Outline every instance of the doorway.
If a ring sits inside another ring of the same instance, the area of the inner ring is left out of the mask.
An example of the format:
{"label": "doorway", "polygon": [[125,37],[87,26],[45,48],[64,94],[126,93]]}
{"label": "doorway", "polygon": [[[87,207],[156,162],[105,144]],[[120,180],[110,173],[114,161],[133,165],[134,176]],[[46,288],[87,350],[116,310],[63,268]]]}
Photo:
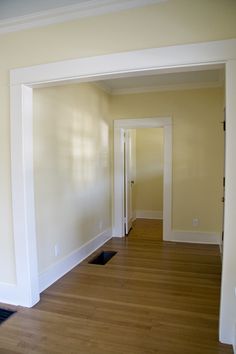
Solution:
{"label": "doorway", "polygon": [[139,128],[137,129],[129,129],[124,132],[124,158],[125,162],[124,169],[124,208],[125,234],[128,235],[136,219],[158,219],[162,225],[163,215],[163,128]]}
{"label": "doorway", "polygon": [[[235,269],[235,256],[234,252],[236,221],[234,216],[235,204],[235,165],[234,160],[236,123],[234,118],[236,107],[235,99],[236,83],[236,61],[235,40],[222,41],[149,49],[133,52],[118,53],[90,58],[83,58],[11,70],[11,153],[12,179],[13,223],[16,269],[16,283],[9,297],[10,301],[21,305],[30,307],[39,301],[37,262],[37,253],[35,231],[34,198],[32,158],[32,88],[38,85],[46,85],[53,82],[91,79],[95,77],[102,77],[114,75],[131,74],[135,72],[170,70],[174,68],[179,70],[196,65],[213,65],[217,63],[226,64],[226,101],[227,123],[228,127],[226,137],[226,175],[225,230],[222,285],[220,323],[220,341],[232,343],[233,337],[232,331],[235,314],[231,309],[234,309],[233,290],[235,285],[234,278],[234,272],[228,271]],[[121,175],[115,175],[114,199],[117,205],[114,215],[114,235],[121,236],[123,232],[122,219],[123,201],[120,197],[123,185],[118,183]],[[116,150],[119,156],[115,157],[115,167],[119,172],[122,159],[120,155],[120,135],[122,126],[117,125],[115,130]],[[171,196],[168,188],[166,194],[169,204]],[[164,237],[168,238],[168,232],[165,233],[165,224],[164,226]],[[167,126],[163,129],[167,132]],[[166,178],[166,183],[170,182]],[[168,152],[167,156],[171,156]]]}
{"label": "doorway", "polygon": [[130,178],[128,183],[125,184],[125,158],[124,143],[125,135],[124,133],[131,129],[152,128],[163,128],[163,136],[164,140],[163,149],[163,225],[163,240],[171,240],[171,223],[172,217],[171,208],[172,202],[171,203],[172,172],[172,119],[169,117],[163,118],[158,118],[129,119],[115,120],[114,123],[114,199],[113,204],[114,216],[113,214],[114,222],[113,236],[124,236],[130,228],[131,220],[131,215],[127,216],[128,223],[126,228],[126,209],[129,207],[130,212],[130,204],[125,201],[124,192],[127,184],[129,191],[131,188],[132,181]]}

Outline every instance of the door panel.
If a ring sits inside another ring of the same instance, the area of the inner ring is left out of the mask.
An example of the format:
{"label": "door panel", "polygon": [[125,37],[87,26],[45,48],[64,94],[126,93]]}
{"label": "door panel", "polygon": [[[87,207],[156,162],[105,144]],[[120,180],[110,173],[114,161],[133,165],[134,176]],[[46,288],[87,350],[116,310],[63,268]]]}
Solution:
{"label": "door panel", "polygon": [[132,151],[131,131],[126,129],[125,133],[124,142],[124,146],[125,176],[125,207],[125,231],[126,235],[128,234],[132,226],[133,215],[132,204],[132,187],[133,183],[132,178],[132,169],[131,171],[132,163],[132,154],[131,149]]}

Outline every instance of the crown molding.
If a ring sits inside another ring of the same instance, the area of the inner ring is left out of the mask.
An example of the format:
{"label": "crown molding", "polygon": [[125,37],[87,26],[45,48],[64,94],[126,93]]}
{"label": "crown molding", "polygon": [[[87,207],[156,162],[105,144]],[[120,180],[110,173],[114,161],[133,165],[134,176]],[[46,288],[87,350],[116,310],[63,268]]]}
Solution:
{"label": "crown molding", "polygon": [[192,83],[170,84],[166,85],[146,86],[142,86],[130,88],[118,89],[112,89],[107,85],[103,82],[96,82],[97,86],[108,94],[113,95],[118,95],[135,94],[142,93],[157,92],[170,91],[187,90],[196,89],[213,88],[217,88],[225,86],[223,81],[219,81],[217,82],[212,82]]}
{"label": "crown molding", "polygon": [[134,8],[143,7],[149,5],[158,4],[169,0],[89,0],[75,5],[71,5],[33,13],[27,15],[0,20],[0,34],[19,31],[37,27],[41,27],[64,22],[74,20],[85,17],[94,16],[126,10]]}

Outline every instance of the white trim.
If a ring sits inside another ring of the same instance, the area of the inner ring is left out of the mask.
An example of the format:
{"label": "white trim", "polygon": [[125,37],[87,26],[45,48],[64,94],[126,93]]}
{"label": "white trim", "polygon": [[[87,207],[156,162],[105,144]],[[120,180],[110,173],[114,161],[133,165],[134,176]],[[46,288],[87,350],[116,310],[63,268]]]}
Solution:
{"label": "white trim", "polygon": [[52,82],[73,82],[85,80],[97,80],[103,77],[119,77],[124,74],[131,75],[142,72],[150,73],[177,67],[183,68],[199,65],[213,65],[220,63],[226,63],[226,112],[227,120],[226,143],[226,171],[225,228],[221,300],[220,323],[220,340],[225,343],[233,343],[233,325],[236,317],[235,308],[229,307],[228,302],[232,303],[232,293],[235,284],[231,270],[235,262],[234,247],[230,247],[235,238],[236,224],[235,212],[236,208],[235,194],[236,188],[235,179],[235,141],[236,127],[235,122],[236,106],[235,102],[236,80],[236,39],[166,47],[114,54],[103,56],[65,61],[12,70],[10,74],[11,98],[11,157],[14,240],[16,259],[17,288],[21,289],[18,303],[25,306],[29,306],[38,301],[39,295],[38,285],[34,280],[38,278],[37,265],[37,250],[35,246],[36,241],[34,227],[34,214],[31,210],[33,197],[33,187],[32,131],[27,126],[26,121],[31,126],[33,118],[31,94],[29,90],[23,89],[22,84],[34,87],[39,84],[45,85]]}
{"label": "white trim", "polygon": [[236,38],[231,40],[219,41],[204,43],[165,47],[135,51],[118,53],[93,57],[83,58],[38,65],[22,68],[18,68],[10,71],[10,75],[11,85],[18,85],[22,84],[35,86],[41,84],[45,87],[47,83],[51,85],[53,83],[57,84],[63,82],[68,83],[86,81],[97,81],[106,78],[112,78],[130,75],[136,75],[141,72],[150,74],[165,70],[165,72],[177,67],[182,67],[186,72],[186,67],[206,65],[224,63],[226,57],[230,59],[236,57]]}
{"label": "white trim", "polygon": [[103,232],[98,235],[91,240],[86,243],[78,249],[72,252],[67,256],[58,262],[54,264],[45,271],[39,274],[39,289],[40,293],[43,291],[63,276],[80,263],[86,258],[100,247],[112,237],[112,229],[110,228]]}
{"label": "white trim", "polygon": [[[211,88],[215,88],[224,87],[225,83],[223,78],[220,80],[215,82],[189,83],[170,84],[160,85],[146,86],[142,86],[127,88],[111,88],[107,83],[107,81],[99,81],[94,84],[98,86],[98,87],[108,94],[115,95],[134,94],[139,93],[154,92],[173,91],[197,89]],[[202,71],[202,66],[201,69]]]}
{"label": "white trim", "polygon": [[18,298],[16,302],[23,306],[32,306],[39,301],[38,281],[37,254],[35,223],[33,162],[33,144],[32,125],[33,121],[32,116],[32,89],[22,84],[17,86],[11,86],[11,152],[12,174],[11,172],[12,186],[13,226],[15,249],[17,288],[17,294]]}
{"label": "white trim", "polygon": [[112,13],[120,11],[155,4],[159,4],[168,0],[89,0],[74,5],[70,5],[37,12],[30,14],[15,17],[7,19],[0,20],[0,33],[4,33],[13,32],[36,27],[41,27],[58,23],[74,20],[81,18],[101,15],[103,14]]}
{"label": "white trim", "polygon": [[186,231],[185,229],[184,231],[180,230],[172,230],[172,236],[170,240],[169,238],[169,241],[180,242],[192,243],[207,244],[213,244],[220,245],[221,235],[220,233],[204,232]]}
{"label": "white trim", "polygon": [[172,194],[171,190],[172,186],[172,121],[170,117],[161,117],[159,118],[126,119],[116,120],[114,122],[114,187],[113,210],[113,236],[118,237],[122,237],[125,235],[124,228],[124,158],[123,131],[127,129],[149,128],[156,127],[154,128],[163,127],[164,143],[164,158],[163,181],[164,179],[163,188],[163,217],[164,221],[163,226],[163,240],[169,240],[171,233],[171,219]]}
{"label": "white trim", "polygon": [[0,284],[0,303],[4,303],[12,305],[19,305],[18,298],[17,290],[17,286],[15,284],[1,283]]}
{"label": "white trim", "polygon": [[236,99],[236,60],[228,60],[226,63],[226,90],[225,94],[226,102],[226,122],[225,145],[225,178],[226,182],[225,187],[224,231],[223,254],[222,271],[221,294],[220,319],[220,340],[224,343],[232,344],[234,336],[234,325],[236,321],[235,291],[234,293],[236,274],[235,275],[236,265],[235,251],[236,245],[235,239],[236,227],[236,166],[235,162],[236,140],[235,138],[236,134]]}
{"label": "white trim", "polygon": [[[217,88],[222,87],[224,86],[224,82],[215,82],[193,83],[171,84],[162,85],[150,86],[142,86],[130,88],[116,89],[109,89],[105,87],[103,87],[104,91],[105,91],[110,94],[115,95],[133,94],[151,92],[175,91],[184,90],[200,89],[207,88]],[[102,87],[102,85],[99,86]]]}
{"label": "white trim", "polygon": [[135,212],[136,214],[136,218],[153,219],[158,219],[162,220],[163,218],[163,211],[153,210],[136,210]]}

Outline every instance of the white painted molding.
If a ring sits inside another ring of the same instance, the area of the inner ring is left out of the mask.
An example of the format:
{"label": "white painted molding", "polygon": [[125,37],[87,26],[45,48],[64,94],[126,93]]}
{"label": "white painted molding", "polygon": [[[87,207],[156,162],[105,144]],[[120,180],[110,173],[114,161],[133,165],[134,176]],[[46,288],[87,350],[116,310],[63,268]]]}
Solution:
{"label": "white painted molding", "polygon": [[39,289],[40,293],[43,291],[63,276],[80,263],[86,258],[100,247],[112,237],[112,232],[111,228],[110,228],[95,237],[91,240],[86,243],[78,249],[74,251],[64,258],[58,262],[54,264],[45,271],[39,274]]}
{"label": "white painted molding", "polygon": [[[13,225],[17,286],[20,290],[19,302],[20,306],[32,306],[39,297],[38,283],[36,239],[34,229],[35,218],[32,211],[34,191],[32,190],[33,182],[33,168],[32,123],[33,119],[32,100],[30,89],[41,85],[55,84],[64,82],[97,81],[105,77],[120,77],[126,75],[134,75],[138,73],[154,73],[173,68],[189,68],[208,64],[209,68],[217,64],[226,64],[226,115],[227,119],[226,142],[226,153],[225,222],[224,245],[220,316],[220,342],[233,344],[233,328],[236,318],[235,296],[233,290],[235,286],[235,244],[236,221],[235,213],[236,207],[236,177],[235,158],[236,142],[235,138],[236,130],[236,103],[235,99],[236,91],[236,39],[226,40],[165,47],[113,54],[108,55],[57,62],[10,70],[11,118],[11,162],[12,186]],[[171,234],[171,230],[167,230],[167,236]],[[171,212],[167,217],[171,221]],[[171,125],[168,134],[171,135]],[[24,85],[28,87],[24,90]],[[115,193],[120,191],[115,189]]]}
{"label": "white painted molding", "polygon": [[0,303],[4,303],[12,305],[19,305],[19,299],[18,294],[17,287],[15,284],[1,283],[0,284]]}
{"label": "white painted molding", "polygon": [[[115,95],[133,94],[151,92],[175,91],[184,90],[190,90],[208,88],[215,88],[224,87],[224,82],[218,81],[220,82],[214,82],[196,83],[192,83],[174,84],[176,85],[170,84],[163,85],[149,86],[142,86],[130,88],[119,89],[115,89],[109,90],[104,84],[104,91],[105,91],[110,94]],[[102,85],[99,86],[102,88]]]}
{"label": "white painted molding", "polygon": [[220,245],[221,239],[221,233],[203,232],[188,231],[172,230],[171,237],[168,241],[181,242],[191,243],[208,244],[213,244]]}
{"label": "white painted molding", "polygon": [[216,64],[225,63],[225,57],[232,58],[236,57],[236,39],[219,41],[185,45],[164,47],[158,48],[127,52],[117,53],[92,57],[75,59],[14,69],[10,71],[10,77],[11,85],[19,85],[23,84],[36,87],[38,84],[44,87],[47,85],[77,82],[90,81],[97,81],[106,78],[111,78],[136,75],[139,73],[148,73],[148,74],[171,70],[177,67],[183,68],[186,72],[186,67],[199,66],[205,66],[208,62],[211,69],[211,61],[214,68]]}
{"label": "white painted molding", "polygon": [[104,14],[116,12],[149,5],[156,4],[167,1],[168,0],[91,0],[87,1],[84,1],[74,5],[65,6],[56,8],[16,17],[3,20],[0,20],[0,33],[4,33],[13,32],[36,27],[41,27],[58,23],[75,20],[80,18],[87,17],[96,16]]}
{"label": "white painted molding", "polygon": [[[94,84],[108,94],[113,95],[118,95],[131,94],[151,92],[173,91],[198,89],[211,88],[219,88],[219,87],[223,88],[225,84],[225,79],[222,74],[218,81],[200,82],[193,82],[185,83],[171,84],[169,83],[160,85],[158,84],[150,86],[146,86],[140,85],[136,87],[124,88],[113,88],[109,85],[109,81],[103,80],[97,82]],[[215,65],[215,69],[222,69],[222,64],[218,65]],[[172,69],[168,72],[179,72],[179,69],[177,70]],[[205,66],[201,66],[201,70],[206,70]],[[193,69],[189,68],[189,71],[193,71]],[[140,75],[141,77],[144,75]],[[184,72],[184,70],[181,71]]]}
{"label": "white painted molding", "polygon": [[113,210],[113,237],[121,237],[125,236],[124,227],[124,154],[123,133],[125,129],[152,128],[153,127],[157,128],[162,126],[164,137],[164,150],[163,189],[163,239],[168,241],[171,233],[172,207],[172,119],[169,117],[161,117],[157,118],[126,119],[115,120],[114,123],[114,187]]}
{"label": "white painted molding", "polygon": [[[13,226],[14,238],[17,286],[18,300],[20,305],[30,307],[39,301],[38,282],[38,276],[37,250],[35,224],[34,180],[33,171],[33,143],[32,126],[33,122],[31,113],[33,108],[32,91],[30,87],[22,85],[11,86],[11,112],[13,119],[11,119],[11,157],[12,169],[11,174],[12,188]],[[26,153],[18,155],[19,150]]]}
{"label": "white painted molding", "polygon": [[162,220],[163,218],[163,211],[153,210],[136,210],[135,212],[136,214],[136,218],[153,219],[158,219]]}

